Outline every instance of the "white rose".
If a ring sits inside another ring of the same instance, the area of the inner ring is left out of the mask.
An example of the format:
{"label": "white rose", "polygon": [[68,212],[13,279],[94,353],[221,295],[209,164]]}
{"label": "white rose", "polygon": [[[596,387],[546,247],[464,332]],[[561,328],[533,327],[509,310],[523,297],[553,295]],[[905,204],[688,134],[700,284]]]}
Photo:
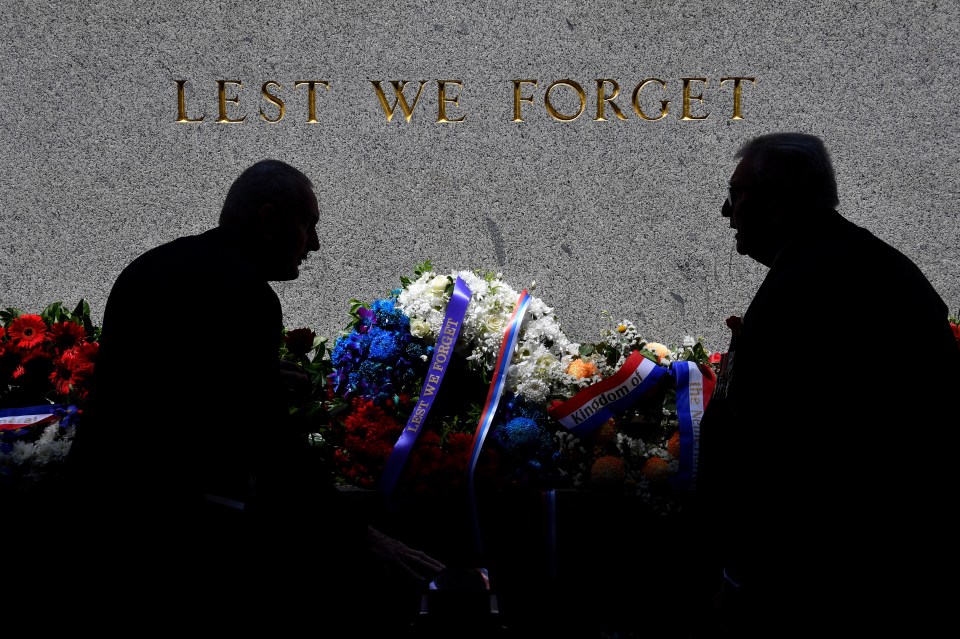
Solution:
{"label": "white rose", "polygon": [[496,334],[500,334],[503,333],[506,327],[507,319],[502,315],[498,313],[493,313],[483,318],[483,328],[488,332]]}
{"label": "white rose", "polygon": [[433,294],[438,295],[442,295],[449,283],[449,278],[445,276],[436,276],[427,284]]}
{"label": "white rose", "polygon": [[424,338],[428,336],[431,331],[429,323],[419,318],[411,319],[410,328],[410,333],[414,336],[420,338]]}

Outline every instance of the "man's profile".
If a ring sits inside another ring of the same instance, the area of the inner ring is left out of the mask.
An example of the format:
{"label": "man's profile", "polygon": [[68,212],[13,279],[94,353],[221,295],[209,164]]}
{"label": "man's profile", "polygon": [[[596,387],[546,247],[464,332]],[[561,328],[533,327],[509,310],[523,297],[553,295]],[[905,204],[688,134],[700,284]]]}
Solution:
{"label": "man's profile", "polygon": [[[950,398],[960,386],[960,350],[950,333],[947,308],[919,268],[902,253],[836,212],[839,199],[831,159],[821,139],[803,133],[778,133],[757,137],[741,147],[722,213],[736,232],[736,250],[770,268],[730,344],[728,362],[701,424],[701,486],[712,511],[710,534],[718,550],[719,623],[730,636],[809,636],[809,632],[864,633],[903,627],[935,618],[937,598],[926,571],[948,547],[945,517],[955,481],[947,470],[957,417]],[[782,352],[784,343],[800,340],[801,351]],[[894,347],[912,343],[909,354]]]}

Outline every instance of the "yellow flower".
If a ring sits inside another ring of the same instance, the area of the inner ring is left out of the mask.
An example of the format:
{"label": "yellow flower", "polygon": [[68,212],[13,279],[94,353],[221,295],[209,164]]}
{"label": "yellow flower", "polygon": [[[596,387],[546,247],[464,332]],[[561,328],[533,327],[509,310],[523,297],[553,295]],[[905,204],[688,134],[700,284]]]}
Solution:
{"label": "yellow flower", "polygon": [[624,324],[619,324],[617,327],[617,331],[620,333],[625,333],[627,330],[627,326]]}

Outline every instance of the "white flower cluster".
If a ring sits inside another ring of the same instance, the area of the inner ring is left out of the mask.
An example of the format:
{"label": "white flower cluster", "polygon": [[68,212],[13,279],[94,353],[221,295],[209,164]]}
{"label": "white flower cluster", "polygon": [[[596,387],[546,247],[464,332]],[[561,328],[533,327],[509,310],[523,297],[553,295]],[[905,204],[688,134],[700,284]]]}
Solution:
{"label": "white flower cluster", "polygon": [[[472,293],[455,350],[465,357],[470,365],[491,372],[496,363],[506,329],[521,294],[502,280],[502,273],[486,277],[470,271],[460,271],[444,276],[428,270],[399,293],[396,306],[411,319],[411,333],[418,337],[435,340],[439,334],[450,295],[451,285],[459,275]],[[563,332],[551,308],[538,298],[531,297],[507,376],[506,389],[535,403],[544,403],[549,395],[559,388],[570,384],[572,379],[565,371],[577,354],[579,345],[570,341]]]}
{"label": "white flower cluster", "polygon": [[39,478],[44,472],[46,466],[52,462],[60,462],[64,460],[71,446],[74,428],[61,428],[58,422],[45,427],[41,435],[34,441],[19,440],[12,443],[11,449],[7,452],[0,451],[0,469],[8,469],[10,473],[16,474],[19,479]]}

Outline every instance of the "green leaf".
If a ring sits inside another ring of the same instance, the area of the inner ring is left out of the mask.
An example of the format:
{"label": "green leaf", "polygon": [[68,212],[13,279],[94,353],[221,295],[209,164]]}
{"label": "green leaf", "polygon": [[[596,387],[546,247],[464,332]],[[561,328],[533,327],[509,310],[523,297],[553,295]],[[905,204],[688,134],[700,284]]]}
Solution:
{"label": "green leaf", "polygon": [[18,317],[24,314],[22,310],[13,307],[9,307],[4,310],[0,312],[0,318],[3,321],[4,327],[8,327],[11,322]]}
{"label": "green leaf", "polygon": [[591,355],[595,350],[594,346],[591,344],[581,344],[579,348],[579,352],[582,357],[587,357]]}
{"label": "green leaf", "polygon": [[40,315],[48,325],[56,323],[60,321],[65,312],[62,307],[62,302],[57,301],[51,304],[41,311]]}

